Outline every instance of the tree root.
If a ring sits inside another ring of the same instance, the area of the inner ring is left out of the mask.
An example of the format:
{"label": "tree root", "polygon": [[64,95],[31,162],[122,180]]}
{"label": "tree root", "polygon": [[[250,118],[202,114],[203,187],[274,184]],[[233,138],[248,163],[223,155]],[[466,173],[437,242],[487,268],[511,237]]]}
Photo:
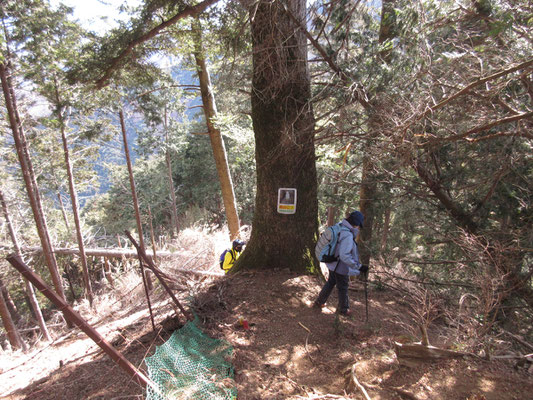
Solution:
{"label": "tree root", "polygon": [[355,373],[357,364],[353,364],[349,371],[347,372],[346,383],[346,390],[348,393],[355,392],[357,389],[361,393],[365,400],[371,400],[371,399],[363,385],[359,382]]}

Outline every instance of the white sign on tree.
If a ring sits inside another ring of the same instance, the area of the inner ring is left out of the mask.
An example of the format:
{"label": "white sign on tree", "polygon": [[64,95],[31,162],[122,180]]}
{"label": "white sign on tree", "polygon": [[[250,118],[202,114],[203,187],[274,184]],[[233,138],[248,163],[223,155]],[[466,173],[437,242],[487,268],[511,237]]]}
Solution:
{"label": "white sign on tree", "polygon": [[296,212],[297,194],[297,190],[294,188],[278,188],[278,202],[277,209],[278,213],[285,214],[293,214]]}

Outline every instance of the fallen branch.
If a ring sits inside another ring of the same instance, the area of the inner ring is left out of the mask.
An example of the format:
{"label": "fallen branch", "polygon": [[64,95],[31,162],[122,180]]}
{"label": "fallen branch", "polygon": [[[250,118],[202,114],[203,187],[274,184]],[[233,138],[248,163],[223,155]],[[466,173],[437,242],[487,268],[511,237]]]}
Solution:
{"label": "fallen branch", "polygon": [[311,334],[311,330],[304,325],[300,322],[298,320],[298,324],[308,332],[306,336],[305,342],[305,346],[304,347],[307,354],[311,360],[313,363],[314,361],[314,360],[308,348],[308,343],[309,335]]}
{"label": "fallen branch", "polygon": [[533,353],[525,355],[507,355],[495,356],[491,356],[491,360],[492,359],[506,360],[504,359],[512,360],[520,360],[525,359],[528,361],[533,362]]}
{"label": "fallen branch", "polygon": [[297,323],[309,333],[311,333],[310,329],[308,328],[300,322]]}
{"label": "fallen branch", "polygon": [[438,348],[433,346],[425,346],[420,343],[402,344],[395,341],[394,345],[397,358],[400,365],[403,365],[413,367],[418,366],[419,363],[424,362],[431,362],[439,359],[462,358],[468,356],[478,358],[480,358],[472,353],[459,352],[451,350]]}
{"label": "fallen branch", "polygon": [[164,279],[161,275],[159,269],[155,266],[151,260],[146,254],[144,250],[135,240],[126,229],[125,233],[137,250],[139,257],[143,259],[147,266],[156,276],[164,288],[177,306],[187,319],[191,322],[194,318],[193,315],[184,309],[184,308],[168,286]]}
{"label": "fallen branch", "polygon": [[533,345],[525,341],[525,340],[518,336],[507,331],[504,331],[507,335],[514,339],[518,342],[531,350],[533,350]]}

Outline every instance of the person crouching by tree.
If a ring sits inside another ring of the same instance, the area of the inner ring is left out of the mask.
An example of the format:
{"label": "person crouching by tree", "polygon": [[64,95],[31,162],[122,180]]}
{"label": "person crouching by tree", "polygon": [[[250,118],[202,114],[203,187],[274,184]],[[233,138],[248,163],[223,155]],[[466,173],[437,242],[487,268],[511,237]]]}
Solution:
{"label": "person crouching by tree", "polygon": [[341,228],[335,250],[336,261],[326,264],[329,270],[329,278],[323,287],[314,303],[313,307],[318,308],[323,308],[334,287],[337,286],[338,294],[338,302],[337,313],[346,316],[350,316],[348,291],[349,281],[349,276],[363,274],[368,271],[368,267],[360,264],[358,248],[356,241],[359,230],[363,228],[364,216],[360,211],[353,211],[348,217],[340,222]]}
{"label": "person crouching by tree", "polygon": [[222,268],[226,274],[231,268],[232,268],[236,260],[237,260],[241,253],[245,244],[245,242],[241,240],[237,239],[232,242],[232,248],[225,251],[224,254],[222,264]]}

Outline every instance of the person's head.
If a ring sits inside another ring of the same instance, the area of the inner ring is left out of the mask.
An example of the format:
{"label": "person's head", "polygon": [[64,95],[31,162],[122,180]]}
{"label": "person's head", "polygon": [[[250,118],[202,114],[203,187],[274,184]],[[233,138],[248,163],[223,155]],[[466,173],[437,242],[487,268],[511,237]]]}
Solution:
{"label": "person's head", "polygon": [[244,241],[237,239],[233,241],[232,246],[233,249],[238,252],[241,252],[245,243]]}
{"label": "person's head", "polygon": [[352,226],[357,227],[363,228],[364,219],[364,215],[359,211],[352,211],[346,219]]}

